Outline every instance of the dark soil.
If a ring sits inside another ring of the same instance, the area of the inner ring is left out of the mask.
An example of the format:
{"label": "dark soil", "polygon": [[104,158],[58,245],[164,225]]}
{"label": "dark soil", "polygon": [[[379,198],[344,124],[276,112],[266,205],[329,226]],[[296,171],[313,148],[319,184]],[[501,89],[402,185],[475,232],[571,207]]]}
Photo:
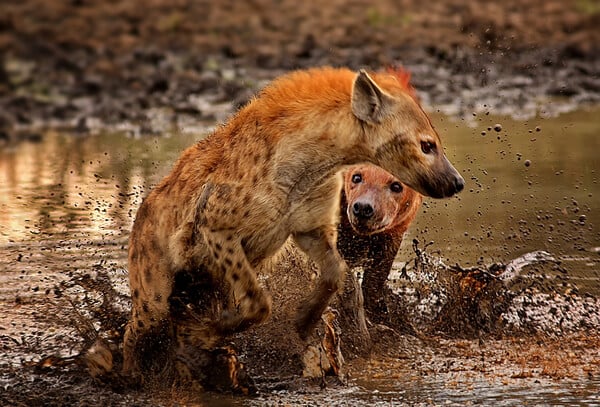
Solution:
{"label": "dark soil", "polygon": [[[413,72],[413,81],[425,103],[452,114],[467,115],[480,111],[521,116],[555,113],[600,100],[600,6],[592,0],[509,0],[496,3],[455,0],[446,0],[425,6],[418,0],[351,1],[306,2],[257,0],[249,2],[225,1],[86,1],[6,0],[0,7],[0,139],[35,138],[38,127],[65,126],[82,132],[117,124],[139,133],[155,133],[183,126],[186,120],[220,119],[223,112],[246,101],[264,82],[282,71],[324,64],[379,68],[402,63]],[[154,120],[159,108],[163,109],[160,121]],[[539,103],[541,99],[553,98],[553,103]],[[213,107],[225,102],[221,113]]]}

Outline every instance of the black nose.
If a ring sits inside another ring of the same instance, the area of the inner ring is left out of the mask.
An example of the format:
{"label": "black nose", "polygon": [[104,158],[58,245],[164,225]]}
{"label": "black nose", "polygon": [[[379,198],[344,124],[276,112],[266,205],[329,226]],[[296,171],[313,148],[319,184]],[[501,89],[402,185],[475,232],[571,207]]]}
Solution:
{"label": "black nose", "polygon": [[355,202],[352,208],[353,213],[356,217],[366,219],[368,219],[372,217],[374,213],[373,207],[368,203],[360,202]]}
{"label": "black nose", "polygon": [[464,179],[460,176],[458,176],[455,180],[455,189],[457,193],[463,190],[464,188],[464,183],[465,185]]}

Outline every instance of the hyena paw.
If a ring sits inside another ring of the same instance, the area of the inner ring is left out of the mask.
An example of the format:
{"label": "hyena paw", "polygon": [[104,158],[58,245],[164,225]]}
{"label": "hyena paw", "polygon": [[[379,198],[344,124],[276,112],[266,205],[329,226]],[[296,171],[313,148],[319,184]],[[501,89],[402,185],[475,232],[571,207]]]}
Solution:
{"label": "hyena paw", "polygon": [[227,335],[243,331],[255,324],[259,322],[255,317],[249,317],[236,312],[229,311],[225,310],[221,315],[221,316],[217,322],[216,320],[215,327],[218,333],[222,335]]}
{"label": "hyena paw", "polygon": [[302,340],[306,340],[311,334],[321,317],[322,312],[315,312],[314,307],[311,307],[309,303],[303,303],[298,309],[296,316],[295,323],[295,327],[296,331]]}
{"label": "hyena paw", "polygon": [[244,320],[244,318],[239,313],[227,310],[224,310],[221,314],[220,318],[215,322],[215,327],[218,333],[222,335],[226,335],[234,333],[239,331],[243,329],[242,325]]}
{"label": "hyena paw", "polygon": [[265,321],[269,316],[271,312],[271,300],[270,296],[266,295],[262,291],[259,296],[247,297],[243,299],[240,305],[240,311],[224,310],[216,324],[218,331],[222,334],[226,334],[243,331],[252,325],[259,324]]}

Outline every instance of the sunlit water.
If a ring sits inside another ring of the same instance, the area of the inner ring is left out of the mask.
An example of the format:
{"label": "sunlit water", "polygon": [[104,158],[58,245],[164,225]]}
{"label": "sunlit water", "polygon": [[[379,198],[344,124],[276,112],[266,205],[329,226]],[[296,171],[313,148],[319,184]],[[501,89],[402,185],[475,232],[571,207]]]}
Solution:
{"label": "sunlit water", "polygon": [[[581,290],[600,296],[600,188],[598,184],[600,168],[600,109],[564,115],[557,118],[518,122],[488,116],[474,117],[469,123],[434,115],[434,122],[443,139],[448,156],[467,181],[466,188],[458,197],[442,201],[426,199],[424,208],[409,232],[398,259],[408,258],[412,237],[424,242],[435,241],[427,250],[438,251],[447,263],[468,266],[481,262],[507,261],[529,251],[543,249],[558,257]],[[152,186],[168,171],[180,152],[205,134],[172,134],[167,136],[132,138],[124,134],[78,135],[47,132],[39,143],[26,142],[0,149],[0,312],[0,328],[19,329],[14,319],[19,317],[13,309],[14,295],[31,296],[70,273],[107,262],[120,270],[122,283],[126,285],[126,249],[128,233],[141,200]],[[303,396],[310,403],[337,405],[374,404],[388,405],[403,402],[516,405],[554,400],[553,404],[569,403],[599,405],[597,381],[564,385],[551,382],[531,388],[528,383],[515,387],[479,382],[471,384],[469,389],[448,387],[445,383],[429,380],[412,384],[360,378],[342,393]],[[272,394],[261,402],[270,403],[278,397]],[[501,124],[501,132],[493,129],[496,123]]]}

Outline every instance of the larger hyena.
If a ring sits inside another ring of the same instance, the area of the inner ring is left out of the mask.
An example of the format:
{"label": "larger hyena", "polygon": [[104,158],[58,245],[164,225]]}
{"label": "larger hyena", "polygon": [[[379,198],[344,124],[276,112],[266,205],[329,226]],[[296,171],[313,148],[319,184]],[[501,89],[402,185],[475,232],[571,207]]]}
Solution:
{"label": "larger hyena", "polygon": [[228,122],[183,153],[168,176],[146,197],[137,214],[129,244],[129,270],[133,308],[124,341],[124,373],[133,374],[157,366],[145,357],[163,359],[173,347],[173,339],[185,329],[170,319],[170,297],[177,272],[203,273],[216,285],[223,284],[229,294],[229,304],[215,321],[186,321],[205,333],[204,338],[217,337],[238,331],[265,320],[270,314],[271,301],[257,281],[254,269],[278,250],[289,237],[319,266],[321,273],[316,287],[298,308],[296,330],[304,338],[319,320],[331,297],[338,289],[347,268],[336,248],[336,232],[341,184],[340,169],[349,164],[369,162],[384,168],[403,182],[425,195],[437,198],[449,197],[463,189],[464,181],[444,155],[439,136],[401,78],[391,73],[355,73],[346,69],[323,68],[291,73],[274,81]]}

